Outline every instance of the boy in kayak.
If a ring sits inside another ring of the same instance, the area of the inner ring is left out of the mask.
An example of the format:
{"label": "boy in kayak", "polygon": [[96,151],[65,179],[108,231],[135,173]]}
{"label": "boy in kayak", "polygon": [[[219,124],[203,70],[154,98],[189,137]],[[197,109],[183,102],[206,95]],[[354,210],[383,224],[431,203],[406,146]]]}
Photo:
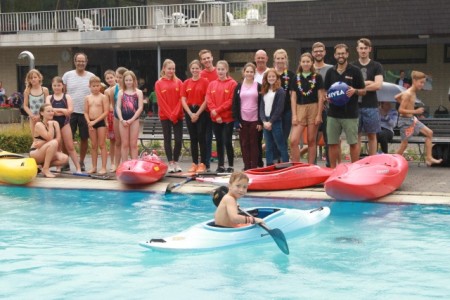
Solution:
{"label": "boy in kayak", "polygon": [[224,196],[217,207],[215,214],[215,224],[219,226],[226,227],[239,227],[244,225],[242,224],[248,224],[263,223],[262,219],[238,214],[239,209],[237,200],[246,194],[249,183],[249,179],[247,175],[243,172],[233,172],[230,178],[228,193]]}
{"label": "boy in kayak", "polygon": [[413,81],[412,86],[405,91],[397,95],[395,98],[400,104],[399,110],[398,127],[399,127],[402,141],[397,153],[398,154],[403,155],[403,153],[406,149],[408,145],[408,139],[412,136],[421,133],[425,136],[426,163],[429,167],[433,164],[440,164],[443,159],[436,159],[432,157],[432,143],[433,131],[427,127],[416,118],[413,114],[421,114],[425,111],[423,107],[414,109],[416,98],[416,92],[422,89],[426,80],[426,76],[424,73],[417,71],[412,71],[411,76]]}

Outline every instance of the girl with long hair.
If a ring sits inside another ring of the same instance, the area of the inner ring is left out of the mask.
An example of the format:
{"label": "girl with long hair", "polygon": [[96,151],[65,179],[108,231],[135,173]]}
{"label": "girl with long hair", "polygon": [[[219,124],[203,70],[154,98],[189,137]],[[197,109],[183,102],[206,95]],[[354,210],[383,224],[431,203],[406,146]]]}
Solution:
{"label": "girl with long hair", "polygon": [[[155,84],[155,91],[157,96],[159,109],[159,117],[162,123],[164,140],[164,148],[169,164],[168,172],[171,173],[178,172],[182,172],[182,170],[178,163],[181,152],[182,145],[183,115],[183,111],[181,103],[181,97],[182,81],[175,75],[175,65],[174,61],[170,59],[166,59],[163,63],[161,73],[161,77]],[[173,128],[175,144],[172,152],[172,130]]]}
{"label": "girl with long hair", "polygon": [[322,113],[325,96],[324,84],[323,79],[320,74],[316,73],[313,65],[314,61],[312,55],[307,52],[300,56],[299,65],[296,74],[295,81],[291,81],[291,89],[293,92],[291,96],[292,120],[292,127],[290,135],[290,145],[292,161],[297,162],[300,160],[300,154],[299,145],[302,134],[306,128],[308,148],[308,163],[314,164],[316,160],[317,150],[316,144],[319,125],[322,123]]}
{"label": "girl with long hair", "polygon": [[289,162],[286,140],[283,135],[282,120],[285,97],[285,91],[281,84],[279,75],[275,69],[271,68],[264,74],[261,92],[263,99],[261,103],[259,112],[261,120],[263,121],[264,137],[266,145],[266,165],[268,166],[273,164],[274,159],[275,147],[279,152],[282,162]]}
{"label": "girl with long hair", "polygon": [[[190,147],[193,163],[188,172],[194,172],[199,173],[206,172],[206,146],[205,142],[206,136],[206,122],[209,117],[206,111],[206,102],[205,97],[209,82],[208,79],[200,77],[201,65],[198,60],[193,60],[189,65],[189,67],[192,77],[183,82],[181,93],[181,97],[182,105],[185,111],[185,118],[190,137]],[[199,165],[199,148],[200,150],[201,163]]]}
{"label": "girl with long hair", "polygon": [[139,132],[139,118],[143,110],[143,92],[137,88],[138,83],[135,74],[131,71],[126,71],[123,75],[123,89],[120,90],[117,99],[117,103],[116,107],[118,118],[120,122],[119,128],[121,139],[121,157],[123,162],[128,160],[128,156],[130,153],[131,159],[138,159],[138,147],[137,143]]}
{"label": "girl with long hair", "polygon": [[41,73],[36,69],[31,69],[27,74],[25,80],[24,103],[23,107],[29,118],[30,122],[30,126],[32,135],[33,135],[36,123],[40,120],[40,116],[39,112],[40,108],[45,102],[45,100],[49,94],[49,90],[45,87],[42,86],[43,77]]}
{"label": "girl with long hair", "polygon": [[262,129],[262,122],[259,116],[259,108],[262,97],[260,93],[261,85],[255,81],[256,66],[252,63],[247,63],[244,67],[242,72],[244,78],[242,82],[238,84],[235,90],[233,100],[233,118],[238,122],[240,130],[239,133],[239,138],[245,170],[258,167],[259,152],[260,144],[258,137]]}

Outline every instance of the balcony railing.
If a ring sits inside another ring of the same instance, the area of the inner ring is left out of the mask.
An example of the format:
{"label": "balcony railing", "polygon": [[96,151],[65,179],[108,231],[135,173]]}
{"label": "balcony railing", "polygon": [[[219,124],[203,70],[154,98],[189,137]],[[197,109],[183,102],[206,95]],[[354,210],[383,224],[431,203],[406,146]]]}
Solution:
{"label": "balcony railing", "polygon": [[[0,13],[0,33],[41,32],[108,30],[156,28],[206,26],[228,26],[254,24],[266,24],[267,18],[267,4],[265,0],[257,1],[246,1],[224,2],[196,4],[157,5],[109,8],[104,8],[73,10],[42,11],[38,12],[6,13]],[[77,23],[78,17],[83,23]],[[200,15],[201,19],[196,23]]]}

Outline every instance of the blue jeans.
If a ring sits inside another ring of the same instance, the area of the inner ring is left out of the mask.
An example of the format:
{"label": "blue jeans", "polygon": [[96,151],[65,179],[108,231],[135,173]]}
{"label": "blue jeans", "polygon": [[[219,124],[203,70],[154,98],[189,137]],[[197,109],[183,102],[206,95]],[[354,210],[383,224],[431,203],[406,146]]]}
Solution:
{"label": "blue jeans", "polygon": [[279,153],[280,153],[282,162],[289,162],[289,155],[288,155],[286,139],[284,138],[282,126],[282,120],[272,123],[272,130],[268,130],[264,129],[264,137],[266,145],[266,165],[268,166],[273,164],[274,156],[275,149],[278,149]]}
{"label": "blue jeans", "polygon": [[[281,123],[282,121],[282,133],[287,145],[287,141],[289,137],[292,125],[292,110],[288,110],[283,112],[282,118]],[[275,146],[274,151],[273,158],[276,160],[280,160],[281,157],[279,149]]]}

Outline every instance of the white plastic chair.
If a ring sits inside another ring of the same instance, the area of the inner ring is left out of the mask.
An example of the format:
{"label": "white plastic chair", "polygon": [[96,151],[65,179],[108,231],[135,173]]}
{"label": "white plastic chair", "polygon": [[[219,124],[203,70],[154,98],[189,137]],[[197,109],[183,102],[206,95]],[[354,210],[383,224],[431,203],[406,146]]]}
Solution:
{"label": "white plastic chair", "polygon": [[96,25],[93,25],[93,24],[92,20],[88,18],[84,18],[83,20],[84,22],[86,32],[87,31],[100,31],[100,26]]}
{"label": "white plastic chair", "polygon": [[164,30],[166,26],[172,26],[174,25],[174,21],[173,17],[166,17],[164,16],[164,12],[160,9],[156,9],[154,13],[155,21],[155,25],[157,29],[160,26],[162,26]]}
{"label": "white plastic chair", "polygon": [[76,24],[79,32],[82,32],[86,30],[85,27],[84,23],[83,22],[79,17],[75,17]]}
{"label": "white plastic chair", "polygon": [[229,20],[230,24],[230,26],[242,26],[246,24],[245,19],[234,19],[234,17],[231,12],[226,12],[226,14]]}
{"label": "white plastic chair", "polygon": [[246,24],[255,24],[259,23],[259,11],[256,9],[248,9],[246,15],[246,19],[245,17]]}
{"label": "white plastic chair", "polygon": [[187,23],[188,25],[188,27],[200,27],[200,23],[203,15],[204,13],[203,9],[198,16],[197,18],[192,18],[188,19]]}

